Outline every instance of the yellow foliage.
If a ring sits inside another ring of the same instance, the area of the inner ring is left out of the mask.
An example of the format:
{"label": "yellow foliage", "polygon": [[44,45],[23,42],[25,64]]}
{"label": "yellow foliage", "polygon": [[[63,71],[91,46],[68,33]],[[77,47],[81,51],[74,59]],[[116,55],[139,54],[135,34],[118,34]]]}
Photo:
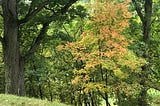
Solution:
{"label": "yellow foliage", "polygon": [[128,74],[123,72],[123,71],[119,68],[114,70],[113,71],[116,77],[123,79],[124,78],[128,78]]}
{"label": "yellow foliage", "polygon": [[[138,58],[134,53],[130,52],[127,48],[129,44],[125,38],[125,37],[121,35],[122,32],[124,28],[126,28],[129,24],[127,19],[131,17],[131,15],[128,11],[127,7],[127,3],[130,1],[128,0],[124,0],[128,2],[119,3],[116,3],[113,1],[101,3],[100,4],[97,0],[97,4],[94,7],[95,12],[91,15],[93,15],[93,20],[89,21],[89,25],[92,27],[85,31],[84,31],[81,36],[76,42],[68,43],[64,46],[58,46],[59,50],[67,50],[71,52],[74,58],[73,61],[77,62],[78,61],[82,61],[83,67],[75,69],[74,71],[75,77],[72,81],[72,84],[79,84],[83,89],[84,87],[84,92],[88,93],[92,91],[92,90],[97,91],[101,91],[99,92],[105,93],[110,91],[110,87],[114,87],[112,85],[108,85],[106,81],[106,79],[108,80],[106,76],[110,70],[114,75],[110,79],[110,80],[115,81],[119,80],[126,79],[129,77],[131,72],[139,72],[141,68],[141,66],[145,64],[145,60],[141,59]],[[122,88],[122,86],[126,86],[124,82],[119,85],[117,85],[117,88]],[[104,78],[102,78],[94,79],[98,77],[97,76],[95,73]],[[93,76],[93,79],[98,81],[100,82],[92,82],[91,80]],[[129,91],[130,88],[126,88],[126,91]],[[105,82],[105,83],[101,83],[101,82]]]}
{"label": "yellow foliage", "polygon": [[88,83],[83,85],[84,91],[86,93],[90,93],[92,91],[98,91],[103,93],[108,92],[110,91],[110,87],[108,85],[107,87],[105,83],[98,83],[90,82],[92,83]]}

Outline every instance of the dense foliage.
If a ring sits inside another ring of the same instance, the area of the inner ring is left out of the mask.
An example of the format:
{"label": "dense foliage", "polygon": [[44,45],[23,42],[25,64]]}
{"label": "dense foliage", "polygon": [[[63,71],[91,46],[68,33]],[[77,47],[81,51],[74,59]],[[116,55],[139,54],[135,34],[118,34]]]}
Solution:
{"label": "dense foliage", "polygon": [[[6,0],[2,0],[2,5],[0,8],[1,13],[0,22],[0,27],[1,35],[0,40],[2,44],[0,47],[1,51],[0,64],[0,93],[6,93],[43,99],[46,99],[50,101],[58,101],[76,106],[98,106],[102,105],[109,106],[115,105],[122,106],[143,106],[150,105],[155,106],[159,104],[160,86],[160,69],[159,65],[160,61],[160,47],[159,43],[160,39],[159,34],[159,16],[160,10],[158,6],[159,2],[158,0],[153,0],[152,10],[152,14],[146,9],[148,1],[152,2],[152,0],[131,0],[109,0],[105,1],[101,0],[83,0],[79,1],[75,0],[53,0],[16,0],[17,6],[16,14],[17,20],[13,20],[13,24],[17,23],[16,26],[17,35],[14,32],[13,36],[17,36],[17,40],[8,33],[7,27],[11,31],[15,28],[5,25],[7,24],[6,17],[12,14],[4,9]],[[19,68],[8,68],[8,66],[17,65],[16,63],[12,65],[13,58],[15,58]],[[145,34],[146,28],[150,28],[149,37]],[[17,51],[13,50],[14,45],[16,45]],[[8,0],[8,4],[13,1]],[[11,57],[15,54],[17,57]],[[151,25],[147,23],[151,21]],[[13,18],[8,17],[8,20]]]}

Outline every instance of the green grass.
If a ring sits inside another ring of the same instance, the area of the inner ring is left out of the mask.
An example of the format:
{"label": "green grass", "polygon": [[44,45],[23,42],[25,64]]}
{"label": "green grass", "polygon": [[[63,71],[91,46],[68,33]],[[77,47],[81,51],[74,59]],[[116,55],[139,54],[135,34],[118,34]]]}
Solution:
{"label": "green grass", "polygon": [[20,97],[12,95],[10,95],[0,94],[0,106],[69,106],[61,103],[55,102],[50,102],[46,100],[42,100],[33,98],[24,97]]}

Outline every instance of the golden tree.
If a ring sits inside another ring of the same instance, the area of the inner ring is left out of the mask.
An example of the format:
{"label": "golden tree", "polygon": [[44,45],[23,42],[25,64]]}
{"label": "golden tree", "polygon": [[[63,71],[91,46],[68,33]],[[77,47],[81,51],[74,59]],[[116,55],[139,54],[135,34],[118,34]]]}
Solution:
{"label": "golden tree", "polygon": [[90,5],[92,12],[92,19],[88,23],[87,29],[83,33],[80,38],[76,42],[68,43],[64,46],[59,47],[60,50],[66,50],[70,51],[73,56],[73,61],[82,63],[77,67],[75,67],[74,73],[76,77],[72,80],[72,84],[77,84],[83,89],[85,93],[90,93],[88,92],[96,91],[100,93],[102,97],[106,100],[106,104],[108,104],[108,93],[116,92],[120,89],[126,93],[126,95],[129,95],[129,91],[134,90],[132,87],[136,87],[139,85],[136,83],[132,84],[129,86],[125,81],[130,75],[135,74],[141,71],[141,66],[145,64],[145,62],[143,59],[139,58],[127,48],[130,42],[130,41],[126,39],[122,34],[123,30],[129,25],[128,19],[132,16],[128,11],[128,7],[127,6],[130,1],[126,0],[120,3],[119,2],[109,1],[103,2],[95,1],[95,4]]}

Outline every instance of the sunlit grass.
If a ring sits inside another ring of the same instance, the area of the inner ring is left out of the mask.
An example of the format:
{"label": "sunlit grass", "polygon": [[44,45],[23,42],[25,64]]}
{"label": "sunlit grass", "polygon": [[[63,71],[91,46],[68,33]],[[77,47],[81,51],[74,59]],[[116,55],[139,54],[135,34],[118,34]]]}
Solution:
{"label": "sunlit grass", "polygon": [[0,106],[68,106],[66,105],[61,103],[55,102],[50,102],[46,100],[41,100],[33,98],[21,97],[16,96],[12,95],[10,95],[0,94]]}

